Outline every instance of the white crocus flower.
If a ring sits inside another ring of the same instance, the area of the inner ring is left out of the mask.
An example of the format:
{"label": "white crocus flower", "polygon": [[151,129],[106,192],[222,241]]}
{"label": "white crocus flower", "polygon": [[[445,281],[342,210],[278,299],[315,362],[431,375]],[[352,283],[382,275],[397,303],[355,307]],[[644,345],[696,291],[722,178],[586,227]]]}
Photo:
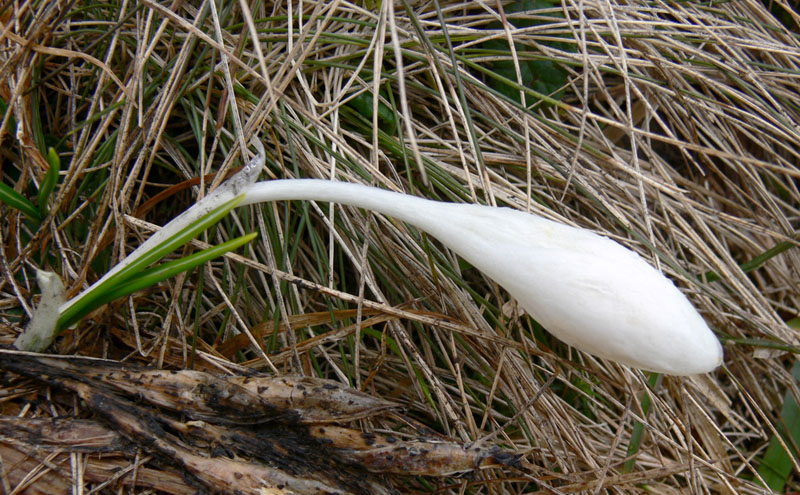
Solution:
{"label": "white crocus flower", "polygon": [[686,375],[709,372],[722,363],[722,347],[703,319],[674,284],[635,253],[616,242],[587,230],[568,226],[517,210],[467,204],[442,203],[361,185],[319,180],[302,179],[259,182],[247,189],[242,204],[281,200],[301,199],[341,203],[373,210],[405,221],[432,235],[506,289],[528,313],[556,337],[585,352],[643,369],[675,375]]}
{"label": "white crocus flower", "polygon": [[[689,375],[711,371],[722,363],[722,346],[699,314],[676,286],[634,252],[611,240],[584,229],[572,227],[516,210],[478,205],[443,203],[361,185],[310,179],[276,180],[249,185],[239,176],[231,179],[235,185],[228,194],[245,194],[240,205],[281,200],[312,200],[340,203],[372,210],[397,218],[429,233],[506,289],[532,317],[558,338],[582,351],[642,369],[674,375]],[[263,151],[245,170],[249,175],[263,163]],[[179,218],[164,227],[180,229],[188,222]],[[207,211],[217,203],[201,205]]]}

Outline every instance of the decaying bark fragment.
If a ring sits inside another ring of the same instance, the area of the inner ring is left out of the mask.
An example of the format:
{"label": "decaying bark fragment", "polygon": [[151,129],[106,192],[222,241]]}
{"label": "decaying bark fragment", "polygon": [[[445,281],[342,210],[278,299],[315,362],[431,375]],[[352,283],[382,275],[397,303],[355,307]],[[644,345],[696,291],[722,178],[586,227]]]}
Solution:
{"label": "decaying bark fragment", "polygon": [[[47,437],[67,450],[98,449],[124,450],[116,431],[129,441],[162,461],[182,468],[185,477],[213,492],[242,493],[298,494],[385,495],[392,493],[375,480],[373,473],[442,476],[488,467],[518,465],[518,457],[489,446],[464,445],[431,438],[398,439],[390,435],[367,433],[335,425],[395,409],[396,405],[330,381],[305,377],[219,376],[203,372],[155,370],[90,358],[43,355],[0,350],[0,368],[76,393],[112,430],[78,419],[73,427],[84,429],[81,440],[70,447],[70,430],[64,423],[17,423],[0,420],[0,435],[34,443]],[[94,439],[92,445],[85,444],[87,436]],[[85,434],[96,427],[96,435]]]}
{"label": "decaying bark fragment", "polygon": [[397,408],[396,404],[376,398],[333,381],[310,377],[273,377],[258,375],[246,377],[220,376],[194,370],[157,370],[126,366],[113,361],[79,357],[56,357],[34,354],[21,353],[13,355],[0,354],[0,366],[23,375],[32,366],[44,373],[38,379],[51,383],[62,377],[100,386],[111,392],[136,396],[153,404],[186,414],[195,419],[214,422],[225,422],[237,424],[273,421],[289,423],[324,423],[350,421],[374,415],[380,412]]}
{"label": "decaying bark fragment", "polygon": [[245,377],[231,376],[224,379],[230,384],[240,386],[246,390],[265,399],[274,407],[295,412],[299,422],[313,424],[351,421],[368,417],[383,412],[398,408],[397,404],[374,397],[331,380],[302,376],[293,376],[271,377],[257,376]]}
{"label": "decaying bark fragment", "polygon": [[[352,495],[385,495],[389,493],[375,482],[371,483],[363,477],[328,469],[311,472],[303,472],[304,476],[298,476],[282,468],[238,458],[235,444],[219,448],[231,451],[235,455],[228,457],[212,448],[207,456],[198,454],[199,449],[192,449],[191,435],[180,441],[168,429],[170,421],[159,418],[130,402],[97,392],[83,384],[74,384],[73,388],[93,410],[104,413],[107,419],[127,437],[133,439],[153,453],[178,464],[202,484],[219,492],[227,492],[233,487],[233,492],[307,495],[331,494]],[[201,427],[197,431],[200,438],[207,437],[204,433],[205,428]],[[295,459],[299,464],[303,459]]]}
{"label": "decaying bark fragment", "polygon": [[435,439],[401,440],[393,436],[373,433],[366,433],[351,429],[334,426],[312,426],[309,431],[313,437],[323,440],[336,454],[339,461],[363,467],[371,472],[417,475],[443,476],[467,472],[487,467],[518,466],[519,457],[503,451],[495,446],[467,445]]}

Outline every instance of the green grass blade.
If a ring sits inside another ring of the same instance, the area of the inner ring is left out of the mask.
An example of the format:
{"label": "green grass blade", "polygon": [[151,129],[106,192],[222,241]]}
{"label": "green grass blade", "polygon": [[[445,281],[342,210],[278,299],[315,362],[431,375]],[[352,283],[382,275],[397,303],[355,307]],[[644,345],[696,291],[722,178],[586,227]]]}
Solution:
{"label": "green grass blade", "polygon": [[[783,443],[777,435],[772,437],[762,459],[758,471],[770,490],[777,493],[782,493],[786,484],[791,478],[794,464],[792,458],[800,455],[800,407],[790,390],[784,394],[784,400],[780,417],[781,423],[778,429],[779,433],[783,438]],[[800,361],[796,361],[792,369],[792,374],[795,380],[800,382]],[[787,448],[792,452],[787,452]]]}
{"label": "green grass blade", "polygon": [[732,337],[726,334],[718,333],[719,339],[725,343],[730,343],[740,345],[746,345],[759,348],[780,350],[781,351],[796,354],[800,354],[800,346],[794,346],[790,344],[782,342],[755,338],[740,338]]}
{"label": "green grass blade", "polygon": [[[6,118],[6,114],[8,109],[8,106],[6,102],[3,98],[0,98],[0,122]],[[9,115],[7,121],[6,130],[12,130],[17,128],[16,120],[13,115]]]}
{"label": "green grass blade", "polygon": [[155,285],[182,272],[188,271],[206,262],[221,256],[228,252],[236,249],[257,237],[258,233],[250,233],[177,260],[172,261],[144,270],[121,284],[111,288],[91,300],[91,305],[84,305],[79,312],[72,314],[69,320],[59,321],[59,327],[64,328],[78,321],[96,309],[107,303],[135,292]]}
{"label": "green grass blade", "polygon": [[0,200],[7,205],[20,211],[32,220],[37,222],[41,222],[40,212],[33,203],[10,187],[0,181]]}
{"label": "green grass blade", "polygon": [[37,198],[40,212],[42,217],[45,217],[47,213],[47,203],[54,190],[58,180],[58,175],[60,171],[60,158],[55,149],[51,147],[48,150],[47,158],[50,166],[41,184]]}
{"label": "green grass blade", "polygon": [[200,219],[184,228],[174,236],[155,247],[140,258],[124,268],[110,278],[76,299],[70,307],[62,313],[59,319],[56,332],[77,321],[76,314],[86,315],[86,307],[97,308],[100,304],[94,302],[104,297],[105,293],[128,282],[148,266],[156,262],[183,245],[217,222],[225,216],[244,199],[244,195],[240,195],[235,198],[221,205]]}
{"label": "green grass blade", "polygon": [[[635,423],[628,446],[626,455],[627,459],[623,467],[623,473],[628,473],[632,471],[636,460],[635,456],[640,448],[644,430],[644,425],[641,421]],[[652,399],[649,391],[644,389],[641,400],[641,406],[643,417],[647,416],[651,407]],[[661,375],[657,373],[649,373],[648,383],[653,391],[656,389]]]}
{"label": "green grass blade", "polygon": [[178,274],[192,269],[206,262],[219,257],[248,243],[257,237],[258,233],[253,232],[201,251],[194,254],[147,269],[131,279],[126,283],[111,290],[110,294],[120,298],[135,291],[154,285]]}
{"label": "green grass blade", "polygon": [[[741,264],[740,267],[744,273],[747,273],[757,269],[767,261],[781,253],[797,246],[797,240],[800,239],[800,236],[795,235],[793,241],[783,241],[752,259]],[[707,282],[715,282],[721,280],[721,276],[712,271],[704,273],[704,277]]]}

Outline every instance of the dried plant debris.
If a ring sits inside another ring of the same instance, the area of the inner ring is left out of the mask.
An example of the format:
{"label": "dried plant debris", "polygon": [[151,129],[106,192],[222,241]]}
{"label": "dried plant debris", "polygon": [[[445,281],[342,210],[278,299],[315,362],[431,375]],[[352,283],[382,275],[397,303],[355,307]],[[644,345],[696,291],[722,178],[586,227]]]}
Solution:
{"label": "dried plant debris", "polygon": [[164,466],[157,468],[145,466],[148,456],[139,457],[138,462],[131,462],[139,448],[116,431],[94,420],[69,418],[49,418],[45,419],[12,417],[0,417],[0,458],[3,462],[4,474],[12,493],[23,493],[27,495],[51,495],[55,493],[71,493],[73,485],[71,478],[74,473],[71,467],[75,454],[97,454],[82,456],[81,475],[83,481],[99,485],[134,486],[140,489],[156,489],[160,492],[175,495],[197,494],[197,488],[188,484],[177,470]]}
{"label": "dried plant debris", "polygon": [[0,429],[4,440],[12,439],[23,444],[34,445],[39,449],[47,451],[58,450],[68,450],[73,452],[96,453],[123,452],[130,452],[134,450],[128,442],[116,432],[95,421],[71,418],[67,420],[60,419],[25,418],[2,416],[0,420]]}
{"label": "dried plant debris", "polygon": [[[0,448],[0,456],[3,461],[5,479],[8,483],[6,493],[21,493],[27,495],[49,495],[67,493],[74,493],[74,472],[71,465],[76,456],[75,452],[67,449],[51,452],[39,449],[34,445],[18,442],[3,438]],[[127,453],[111,453],[82,456],[80,476],[83,482],[90,483],[99,488],[111,485],[118,487],[135,487],[141,492],[152,490],[171,495],[196,495],[198,491],[196,487],[188,484],[177,470],[169,467],[152,467],[148,465],[150,456],[142,456],[137,459]]]}
{"label": "dried plant debris", "polygon": [[170,371],[149,369],[89,358],[42,355],[0,350],[0,368],[76,393],[106,425],[86,420],[50,421],[17,418],[0,421],[1,437],[42,449],[56,448],[77,452],[128,452],[138,447],[167,464],[176,465],[193,484],[219,492],[376,495],[390,493],[372,473],[441,476],[470,472],[485,467],[518,466],[519,457],[493,446],[465,445],[432,438],[402,438],[332,425],[396,410],[398,406],[327,380],[304,377],[224,377],[198,371]]}

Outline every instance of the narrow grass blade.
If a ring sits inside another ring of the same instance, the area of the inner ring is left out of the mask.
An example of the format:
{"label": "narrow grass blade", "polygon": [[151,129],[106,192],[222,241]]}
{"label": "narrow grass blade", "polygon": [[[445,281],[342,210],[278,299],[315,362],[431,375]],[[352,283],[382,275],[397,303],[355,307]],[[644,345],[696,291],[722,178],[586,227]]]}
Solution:
{"label": "narrow grass blade", "polygon": [[[630,441],[627,450],[627,459],[623,467],[623,473],[627,473],[631,472],[634,466],[637,452],[639,451],[644,431],[644,426],[642,422],[636,422],[633,428]],[[641,400],[641,406],[643,417],[647,416],[651,407],[652,399],[649,391],[644,389]],[[649,373],[648,383],[653,390],[655,390],[662,375],[655,373]]]}
{"label": "narrow grass blade", "polygon": [[[797,246],[797,240],[800,239],[800,236],[795,235],[793,241],[784,241],[779,243],[752,259],[741,264],[740,267],[744,273],[747,273],[757,269],[770,259],[785,251]],[[704,274],[704,279],[708,282],[715,282],[721,280],[721,277],[713,271],[709,271]]]}
{"label": "narrow grass blade", "polygon": [[[786,484],[791,478],[794,464],[792,459],[800,455],[800,407],[791,391],[786,391],[780,417],[781,423],[778,429],[779,434],[783,436],[783,443],[777,435],[772,437],[762,459],[758,472],[772,492],[782,493]],[[800,361],[796,361],[792,369],[792,374],[795,380],[800,382]]]}
{"label": "narrow grass blade", "polygon": [[10,187],[0,181],[0,201],[7,204],[7,205],[20,211],[32,220],[37,222],[41,222],[40,212],[33,203]]}
{"label": "narrow grass blade", "polygon": [[57,183],[60,170],[60,158],[55,149],[51,147],[48,150],[47,158],[50,166],[43,180],[39,190],[37,199],[41,216],[45,217],[47,213],[47,203],[54,190]]}
{"label": "narrow grass blade", "polygon": [[730,343],[740,345],[744,345],[767,349],[772,349],[795,354],[800,354],[800,346],[795,346],[782,342],[764,339],[750,338],[736,338],[723,334],[719,334],[720,340],[726,343]]}
{"label": "narrow grass blade", "polygon": [[[0,98],[0,121],[5,120],[7,109],[8,111],[8,106],[6,102],[3,98]],[[10,115],[7,122],[8,122],[6,126],[6,130],[16,129],[17,127],[16,119],[11,115]]]}

